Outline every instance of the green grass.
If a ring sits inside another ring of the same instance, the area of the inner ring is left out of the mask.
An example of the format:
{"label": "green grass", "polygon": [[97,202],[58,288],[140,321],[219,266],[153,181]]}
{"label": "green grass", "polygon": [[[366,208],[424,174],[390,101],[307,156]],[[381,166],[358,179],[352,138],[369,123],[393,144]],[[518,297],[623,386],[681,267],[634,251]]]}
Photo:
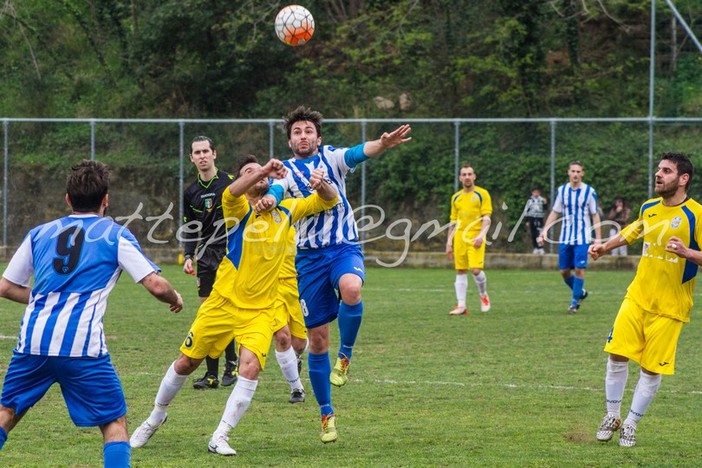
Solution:
{"label": "green grass", "polygon": [[[639,427],[636,447],[629,449],[594,441],[594,432],[604,413],[603,382],[606,356],[601,349],[633,272],[590,271],[585,284],[592,293],[576,316],[567,316],[568,294],[556,271],[486,271],[493,308],[489,314],[480,313],[474,285],[469,284],[469,317],[448,317],[447,312],[455,305],[452,270],[370,269],[364,290],[365,316],[346,387],[333,390],[333,403],[338,414],[339,442],[324,446],[318,440],[318,410],[307,379],[308,401],[300,406],[287,404],[288,388],[274,359],[270,359],[248,412],[230,435],[239,457],[228,461],[208,453],[205,445],[219,421],[229,389],[194,391],[188,382],[170,407],[169,420],[146,447],[132,451],[132,464],[136,467],[189,466],[330,466],[695,466],[702,460],[702,448],[696,433],[702,406],[702,356],[697,350],[702,334],[702,326],[693,311],[693,322],[684,328],[679,345],[676,376],[664,378],[660,391]],[[109,348],[125,388],[132,430],[148,415],[162,375],[176,355],[197,307],[194,281],[175,266],[165,266],[164,273],[184,295],[187,309],[176,316],[124,276],[112,295],[106,320]],[[14,430],[0,455],[1,466],[101,466],[101,438],[96,428],[77,429],[69,419],[59,390],[54,387]],[[0,336],[15,337],[22,308],[3,301],[0,313]],[[0,371],[3,375],[15,343],[14,338],[0,339]],[[623,409],[626,414],[638,375],[638,367],[632,364]],[[335,332],[332,350],[338,345]]]}

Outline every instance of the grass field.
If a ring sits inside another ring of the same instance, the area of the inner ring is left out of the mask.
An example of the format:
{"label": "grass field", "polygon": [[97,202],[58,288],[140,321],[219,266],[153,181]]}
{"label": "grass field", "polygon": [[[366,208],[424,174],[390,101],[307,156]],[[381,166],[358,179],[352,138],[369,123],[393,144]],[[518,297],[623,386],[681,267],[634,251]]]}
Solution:
{"label": "grass field", "polygon": [[[702,409],[702,354],[698,350],[702,335],[702,323],[696,310],[681,336],[675,377],[665,377],[659,393],[638,428],[636,448],[619,448],[615,439],[605,445],[594,440],[594,432],[604,413],[603,383],[606,357],[601,348],[633,272],[590,271],[585,285],[592,293],[576,316],[567,316],[568,294],[556,271],[486,271],[493,308],[488,314],[480,313],[475,286],[469,283],[469,316],[448,317],[455,300],[452,270],[370,269],[364,289],[365,315],[346,387],[332,391],[338,418],[339,442],[325,446],[320,443],[318,410],[303,368],[309,399],[302,405],[287,404],[288,388],[274,359],[269,360],[252,404],[239,426],[232,431],[230,443],[240,454],[231,460],[207,453],[207,443],[220,418],[229,389],[194,391],[188,382],[170,407],[169,420],[146,447],[132,451],[133,467],[192,466],[470,466],[699,466],[702,462],[702,446],[696,434]],[[165,266],[164,273],[185,296],[187,310],[175,316],[124,275],[112,295],[106,319],[108,343],[127,395],[131,430],[149,414],[160,379],[177,352],[198,305],[193,278],[182,274],[178,266]],[[70,421],[58,388],[54,388],[15,428],[0,455],[1,466],[102,466],[102,440],[96,428],[78,429]],[[0,372],[3,377],[15,340],[22,308],[4,301],[0,310]],[[632,363],[623,410],[626,414],[638,375],[638,367]]]}

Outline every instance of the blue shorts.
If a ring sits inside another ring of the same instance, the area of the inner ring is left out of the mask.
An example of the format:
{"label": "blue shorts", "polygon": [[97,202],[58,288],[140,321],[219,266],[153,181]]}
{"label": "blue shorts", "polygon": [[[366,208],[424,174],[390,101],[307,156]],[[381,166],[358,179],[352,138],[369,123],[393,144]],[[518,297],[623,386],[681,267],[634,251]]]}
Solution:
{"label": "blue shorts", "polygon": [[83,427],[99,426],[114,421],[127,413],[126,402],[120,381],[108,354],[98,358],[83,358],[61,357],[20,354],[15,352],[10,362],[4,382],[0,404],[6,407],[14,409],[17,415],[22,415],[39,401],[54,383],[59,383],[70,416],[76,426]]}
{"label": "blue shorts", "polygon": [[358,244],[340,244],[317,249],[298,249],[296,257],[296,264],[300,302],[306,326],[308,329],[317,327],[331,322],[337,318],[340,299],[338,292],[340,278],[345,274],[354,274],[360,277],[363,282],[365,278],[365,272],[363,252]]}
{"label": "blue shorts", "polygon": [[576,268],[587,268],[588,262],[588,250],[589,244],[573,245],[559,244],[559,257],[558,261],[560,270],[566,270]]}

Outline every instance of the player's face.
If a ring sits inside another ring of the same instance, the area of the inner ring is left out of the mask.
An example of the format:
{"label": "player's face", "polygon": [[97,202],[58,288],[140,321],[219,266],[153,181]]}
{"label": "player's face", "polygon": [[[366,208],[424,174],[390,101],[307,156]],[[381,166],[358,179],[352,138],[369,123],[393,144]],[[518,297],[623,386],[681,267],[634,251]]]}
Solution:
{"label": "player's face", "polygon": [[583,174],[584,176],[584,171],[583,167],[577,164],[574,164],[569,167],[568,174],[569,180],[571,184],[579,184],[582,180]]}
{"label": "player's face", "polygon": [[[260,196],[268,191],[270,184],[268,178],[264,177],[248,190],[248,193],[253,196]],[[250,163],[241,168],[241,176],[252,172],[255,170],[261,169],[261,165],[257,163]]]}
{"label": "player's face", "polygon": [[216,151],[213,151],[210,147],[209,142],[205,141],[197,141],[192,143],[190,158],[199,171],[208,171],[214,167],[214,161],[216,158]]}
{"label": "player's face", "polygon": [[466,168],[461,168],[459,175],[459,179],[463,185],[463,187],[469,189],[473,187],[476,176],[472,167],[468,167]]}
{"label": "player's face", "polygon": [[677,169],[677,165],[673,162],[669,160],[661,160],[655,175],[655,192],[660,196],[664,198],[669,198],[675,195],[679,189],[685,190],[685,181],[682,181]]}
{"label": "player's face", "polygon": [[289,146],[295,157],[302,159],[310,157],[314,155],[318,152],[318,148],[321,143],[321,138],[317,133],[316,127],[312,122],[306,121],[299,121],[292,124],[289,142]]}

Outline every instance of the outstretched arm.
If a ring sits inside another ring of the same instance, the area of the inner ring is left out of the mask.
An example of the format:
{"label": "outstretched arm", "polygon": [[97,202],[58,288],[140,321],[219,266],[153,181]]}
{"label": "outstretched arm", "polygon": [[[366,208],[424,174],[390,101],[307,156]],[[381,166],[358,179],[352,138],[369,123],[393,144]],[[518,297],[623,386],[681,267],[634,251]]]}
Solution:
{"label": "outstretched arm", "polygon": [[279,160],[275,159],[271,159],[263,166],[259,167],[253,164],[240,175],[228,188],[230,192],[234,197],[238,197],[244,194],[257,183],[263,179],[268,177],[278,179],[283,178],[286,174],[287,170]]}
{"label": "outstretched arm", "polygon": [[379,139],[366,142],[364,145],[363,152],[367,157],[372,158],[377,156],[386,150],[407,142],[413,138],[407,136],[411,130],[411,126],[408,124],[403,124],[395,130],[389,133],[384,133]]}
{"label": "outstretched arm", "polygon": [[176,313],[180,312],[183,308],[184,304],[181,296],[171,285],[166,279],[160,276],[156,271],[144,277],[140,282],[149,292],[160,301],[169,304],[170,311]]}

